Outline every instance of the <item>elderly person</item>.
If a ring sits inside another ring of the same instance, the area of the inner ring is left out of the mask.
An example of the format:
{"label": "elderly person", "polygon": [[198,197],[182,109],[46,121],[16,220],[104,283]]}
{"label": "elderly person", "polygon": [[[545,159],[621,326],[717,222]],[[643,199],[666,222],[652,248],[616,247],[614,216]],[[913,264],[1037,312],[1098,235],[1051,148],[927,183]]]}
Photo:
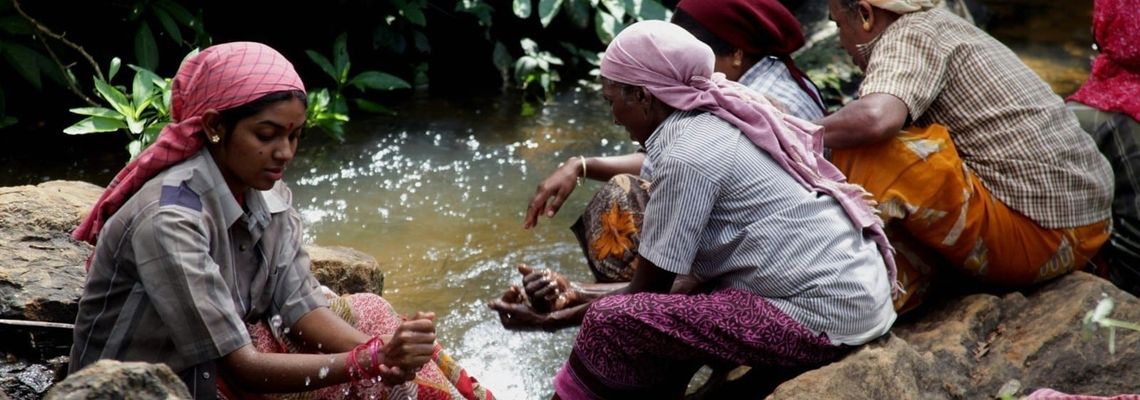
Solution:
{"label": "elderly person", "polygon": [[838,25],[841,44],[865,73],[858,98],[821,122],[825,129],[825,144],[833,150],[833,162],[854,182],[872,192],[899,252],[899,275],[907,294],[896,301],[901,311],[917,306],[942,262],[983,282],[1002,285],[1027,285],[1049,279],[1084,266],[1108,238],[1113,172],[1058,96],[1005,46],[974,26],[925,0],[829,0],[830,17]]}
{"label": "elderly person", "polygon": [[[654,191],[647,204],[636,270],[629,286],[591,302],[570,357],[555,379],[556,396],[564,399],[679,398],[692,374],[700,365],[744,365],[791,369],[820,365],[840,357],[849,346],[859,345],[887,333],[896,316],[890,301],[893,277],[892,253],[878,222],[860,187],[843,183],[842,175],[820,155],[819,127],[778,111],[756,93],[713,72],[714,57],[710,48],[676,25],[648,20],[625,28],[606,49],[601,65],[603,92],[615,120],[629,132],[631,139],[645,144],[648,159],[654,164]],[[691,275],[702,289],[692,294],[668,294],[677,275]]]}
{"label": "elderly person", "polygon": [[1136,295],[1140,295],[1140,176],[1140,84],[1140,39],[1140,4],[1132,0],[1095,0],[1093,11],[1093,35],[1100,53],[1094,60],[1091,75],[1078,91],[1067,99],[1069,108],[1076,114],[1082,126],[1092,137],[1115,171],[1116,183],[1113,207],[1113,233],[1106,252],[1108,260],[1108,276],[1116,285]]}

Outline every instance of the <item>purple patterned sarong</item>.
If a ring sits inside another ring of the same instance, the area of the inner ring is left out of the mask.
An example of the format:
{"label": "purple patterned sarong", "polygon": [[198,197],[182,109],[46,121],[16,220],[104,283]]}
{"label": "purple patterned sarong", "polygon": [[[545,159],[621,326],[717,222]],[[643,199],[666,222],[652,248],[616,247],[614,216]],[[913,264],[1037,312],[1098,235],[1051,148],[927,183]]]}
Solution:
{"label": "purple patterned sarong", "polygon": [[662,294],[644,293],[606,297],[594,303],[587,312],[569,360],[557,374],[554,384],[559,397],[566,400],[621,398],[680,398],[693,374],[701,365],[720,366],[749,365],[759,367],[791,368],[817,366],[836,359],[846,351],[845,347],[832,344],[825,334],[815,334],[772,305],[763,297],[741,290],[727,289],[708,294]]}

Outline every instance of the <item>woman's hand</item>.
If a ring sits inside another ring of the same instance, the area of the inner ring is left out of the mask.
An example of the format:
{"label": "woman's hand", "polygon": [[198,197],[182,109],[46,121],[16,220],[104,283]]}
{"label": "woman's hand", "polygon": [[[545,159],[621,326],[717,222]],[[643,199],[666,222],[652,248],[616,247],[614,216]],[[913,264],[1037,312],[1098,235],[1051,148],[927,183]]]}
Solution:
{"label": "woman's hand", "polygon": [[558,211],[567,197],[572,193],[582,172],[582,160],[577,157],[571,157],[559,167],[539,185],[529,204],[524,221],[524,229],[529,229],[537,225],[540,213],[551,219]]}
{"label": "woman's hand", "polygon": [[381,350],[382,356],[382,363],[379,371],[382,382],[390,384],[399,384],[414,379],[415,375],[424,364],[431,360],[435,344],[435,338],[434,313],[426,312],[417,312],[414,316],[401,323],[392,336],[385,344]]}
{"label": "woman's hand", "polygon": [[498,312],[501,324],[507,329],[516,330],[526,330],[543,329],[549,317],[549,314],[538,313],[528,304],[526,296],[522,288],[516,285],[511,285],[500,299],[493,300],[487,305],[492,309]]}
{"label": "woman's hand", "polygon": [[537,271],[526,265],[521,264],[517,266],[519,273],[523,275],[523,283],[526,295],[530,300],[531,307],[538,312],[550,312],[560,310],[578,303],[579,296],[576,286],[562,275],[549,269]]}

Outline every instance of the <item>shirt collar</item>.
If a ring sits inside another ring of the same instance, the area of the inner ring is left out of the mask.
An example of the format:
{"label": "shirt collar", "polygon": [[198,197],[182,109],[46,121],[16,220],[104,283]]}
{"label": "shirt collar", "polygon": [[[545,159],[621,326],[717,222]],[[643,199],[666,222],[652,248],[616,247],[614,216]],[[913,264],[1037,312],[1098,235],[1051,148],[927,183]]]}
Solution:
{"label": "shirt collar", "polygon": [[265,198],[264,194],[271,193],[256,190],[251,188],[246,189],[245,196],[247,213],[237,201],[230,190],[214,159],[204,148],[199,154],[205,159],[205,164],[212,182],[211,183],[216,195],[220,208],[222,220],[226,223],[226,226],[231,226],[239,220],[243,215],[247,216],[247,228],[252,232],[259,227],[263,229],[269,226],[271,213],[283,211],[281,207],[282,200],[275,193],[272,200]]}

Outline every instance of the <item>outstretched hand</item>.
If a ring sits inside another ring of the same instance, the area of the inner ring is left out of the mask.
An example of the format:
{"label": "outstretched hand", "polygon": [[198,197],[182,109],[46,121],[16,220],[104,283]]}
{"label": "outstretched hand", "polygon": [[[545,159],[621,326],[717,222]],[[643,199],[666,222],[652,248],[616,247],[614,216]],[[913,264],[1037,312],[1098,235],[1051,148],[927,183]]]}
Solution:
{"label": "outstretched hand", "polygon": [[498,312],[501,324],[506,328],[512,330],[532,330],[544,328],[544,323],[549,316],[535,311],[527,301],[526,295],[522,288],[517,285],[511,285],[500,298],[489,302],[488,305],[492,310]]}
{"label": "outstretched hand", "polygon": [[524,229],[529,229],[537,225],[539,216],[544,215],[548,218],[554,217],[566,199],[575,189],[581,168],[579,164],[569,160],[560,166],[538,186],[529,204],[524,221]]}
{"label": "outstretched hand", "polygon": [[558,311],[576,303],[579,296],[573,284],[562,275],[549,269],[537,271],[523,263],[517,266],[519,273],[523,275],[523,283],[526,295],[530,300],[531,305],[536,311],[545,312]]}

